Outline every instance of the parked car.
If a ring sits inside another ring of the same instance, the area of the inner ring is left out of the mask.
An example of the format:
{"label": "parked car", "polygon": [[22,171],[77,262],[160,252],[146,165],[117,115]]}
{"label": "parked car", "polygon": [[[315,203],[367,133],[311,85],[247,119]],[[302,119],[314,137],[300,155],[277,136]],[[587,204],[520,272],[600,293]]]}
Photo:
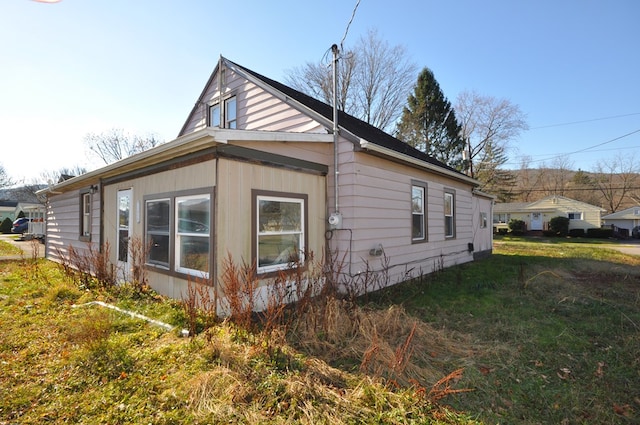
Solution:
{"label": "parked car", "polygon": [[12,229],[12,233],[17,233],[22,234],[28,231],[28,225],[29,221],[28,218],[23,217],[17,219],[13,222]]}
{"label": "parked car", "polygon": [[631,236],[634,238],[640,238],[640,226],[636,226],[632,228],[631,232]]}

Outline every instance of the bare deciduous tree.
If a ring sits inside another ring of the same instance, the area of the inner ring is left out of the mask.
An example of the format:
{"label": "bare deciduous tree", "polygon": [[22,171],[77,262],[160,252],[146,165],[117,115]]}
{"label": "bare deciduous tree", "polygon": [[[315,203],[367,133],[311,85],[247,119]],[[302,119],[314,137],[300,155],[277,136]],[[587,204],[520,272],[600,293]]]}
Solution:
{"label": "bare deciduous tree", "polygon": [[[402,46],[391,46],[381,38],[375,29],[370,29],[366,35],[360,38],[354,47],[341,52],[338,64],[338,89],[337,98],[338,108],[382,130],[390,131],[401,112],[412,85],[416,72],[416,66],[408,60],[406,48]],[[307,63],[288,72],[287,83],[294,88],[329,104],[333,104],[333,94],[332,71],[329,60],[319,63]]]}
{"label": "bare deciduous tree", "polygon": [[548,168],[546,163],[542,163],[539,169],[542,175],[540,188],[544,191],[543,196],[553,195],[566,196],[567,185],[571,179],[574,173],[572,170],[574,165],[568,156],[560,156],[553,159],[550,166]]}
{"label": "bare deciduous tree", "polygon": [[3,167],[5,166],[0,165],[0,188],[11,186],[15,183],[13,181],[10,177],[6,171],[7,170]]}
{"label": "bare deciduous tree", "polygon": [[525,115],[518,106],[505,99],[499,99],[494,97],[481,95],[474,91],[465,91],[458,95],[455,107],[456,115],[462,126],[462,135],[468,142],[470,167],[472,167],[474,176],[480,180],[486,190],[494,188],[509,192],[509,181],[513,182],[513,175],[499,168],[508,161],[507,152],[510,145],[519,135],[523,131],[528,129]]}
{"label": "bare deciduous tree", "polygon": [[162,143],[162,141],[158,140],[153,134],[145,137],[134,135],[125,134],[123,130],[119,129],[113,129],[100,134],[90,133],[85,136],[84,141],[86,148],[106,164],[109,164],[138,153],[145,151]]}
{"label": "bare deciduous tree", "polygon": [[604,207],[608,209],[610,213],[616,212],[625,200],[625,198],[631,194],[640,181],[639,170],[635,156],[634,154],[628,155],[619,154],[612,159],[599,161],[596,166],[595,173],[594,182],[606,203]]}

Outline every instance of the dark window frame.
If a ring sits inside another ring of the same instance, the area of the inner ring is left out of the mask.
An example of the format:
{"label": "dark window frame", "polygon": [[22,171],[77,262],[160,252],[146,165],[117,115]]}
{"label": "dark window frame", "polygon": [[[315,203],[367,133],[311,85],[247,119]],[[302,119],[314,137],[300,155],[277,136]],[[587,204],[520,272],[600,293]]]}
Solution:
{"label": "dark window frame", "polygon": [[[456,196],[455,190],[451,189],[445,189],[443,197],[443,204],[444,226],[444,235],[445,239],[456,239]],[[446,209],[447,199],[450,195],[451,199],[451,214],[447,215]],[[451,220],[450,227],[451,232],[447,234],[447,221]]]}
{"label": "dark window frame", "polygon": [[[428,242],[428,210],[427,208],[428,204],[427,200],[428,194],[428,190],[427,183],[421,181],[413,180],[411,182],[411,205],[410,210],[411,215],[410,219],[411,227],[411,242],[412,244]],[[422,219],[423,233],[422,237],[415,238],[414,234],[414,221],[415,215],[413,209],[413,194],[414,188],[418,188],[422,189]]]}
{"label": "dark window frame", "polygon": [[284,199],[290,199],[295,202],[302,201],[303,209],[301,217],[303,221],[302,230],[302,242],[303,246],[300,255],[302,255],[301,264],[303,268],[306,268],[306,262],[307,258],[306,253],[308,246],[309,229],[308,214],[309,209],[308,194],[300,193],[270,191],[257,189],[252,189],[251,196],[251,201],[252,207],[251,218],[252,222],[251,227],[251,246],[252,260],[255,265],[256,273],[262,277],[269,277],[278,275],[278,273],[293,269],[286,265],[267,268],[268,270],[260,269],[258,260],[259,256],[258,237],[258,222],[259,218],[258,213],[258,201],[259,197],[266,197]]}
{"label": "dark window frame", "polygon": [[[87,242],[91,242],[92,210],[92,204],[93,200],[92,193],[90,187],[80,191],[79,198],[80,196],[79,205],[80,203],[79,214],[79,241]],[[88,208],[89,206],[88,217],[85,213],[85,199],[88,199]],[[85,224],[86,222],[87,233],[85,233]]]}
{"label": "dark window frame", "polygon": [[[215,265],[214,258],[214,250],[215,246],[214,239],[215,232],[214,223],[215,187],[203,187],[192,189],[179,191],[145,195],[143,198],[144,208],[143,226],[144,234],[144,240],[149,241],[147,209],[148,202],[169,200],[169,260],[168,265],[155,262],[150,262],[148,256],[145,260],[145,266],[152,268],[154,271],[185,279],[196,277],[203,277],[210,280],[214,274]],[[209,251],[208,255],[209,267],[209,272],[196,271],[192,273],[180,270],[176,257],[177,229],[176,225],[177,209],[177,199],[185,197],[198,196],[198,195],[209,196]]]}
{"label": "dark window frame", "polygon": [[[237,95],[233,93],[222,98],[222,100],[218,99],[213,100],[209,105],[207,111],[207,122],[209,127],[213,127],[231,129],[236,129],[238,120],[238,108],[237,110],[238,102]],[[230,105],[232,102],[234,105],[232,111]],[[230,116],[230,111],[233,112],[233,116]]]}

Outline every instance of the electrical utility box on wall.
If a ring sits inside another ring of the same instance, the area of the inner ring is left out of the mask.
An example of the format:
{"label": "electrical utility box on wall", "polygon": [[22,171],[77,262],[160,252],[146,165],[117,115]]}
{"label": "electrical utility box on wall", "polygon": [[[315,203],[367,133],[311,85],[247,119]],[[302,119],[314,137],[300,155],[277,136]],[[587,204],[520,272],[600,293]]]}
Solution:
{"label": "electrical utility box on wall", "polygon": [[333,230],[334,229],[341,229],[342,227],[342,217],[341,213],[337,212],[335,212],[330,215],[328,219],[329,228]]}

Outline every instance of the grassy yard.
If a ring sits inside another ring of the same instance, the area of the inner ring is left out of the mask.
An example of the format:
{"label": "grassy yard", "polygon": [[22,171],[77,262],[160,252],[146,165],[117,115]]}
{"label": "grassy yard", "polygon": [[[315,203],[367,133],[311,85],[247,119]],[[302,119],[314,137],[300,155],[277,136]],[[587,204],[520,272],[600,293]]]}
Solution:
{"label": "grassy yard", "polygon": [[[595,244],[519,239],[499,239],[492,258],[444,270],[358,300],[357,305],[339,301],[328,302],[270,332],[254,332],[225,321],[191,338],[180,338],[179,329],[188,326],[189,316],[181,304],[131,287],[102,289],[81,287],[50,262],[27,260],[0,263],[0,425],[18,423],[132,423],[136,424],[239,423],[325,423],[330,424],[385,423],[461,424],[482,423],[557,424],[640,423],[640,259]],[[95,305],[76,308],[71,306],[99,299],[176,326],[173,332]]]}
{"label": "grassy yard", "polygon": [[465,376],[458,384],[475,390],[450,400],[455,408],[472,413],[487,423],[512,423],[529,424],[552,423],[640,423],[640,397],[640,258],[624,255],[596,241],[554,239],[548,241],[520,239],[496,240],[492,258],[479,262],[442,271],[438,275],[390,289],[377,297],[378,306],[401,303],[410,314],[465,341],[468,355],[448,357],[452,367],[465,367]]}
{"label": "grassy yard", "polygon": [[20,255],[22,252],[22,250],[14,245],[6,241],[2,240],[0,240],[0,256],[7,255]]}

